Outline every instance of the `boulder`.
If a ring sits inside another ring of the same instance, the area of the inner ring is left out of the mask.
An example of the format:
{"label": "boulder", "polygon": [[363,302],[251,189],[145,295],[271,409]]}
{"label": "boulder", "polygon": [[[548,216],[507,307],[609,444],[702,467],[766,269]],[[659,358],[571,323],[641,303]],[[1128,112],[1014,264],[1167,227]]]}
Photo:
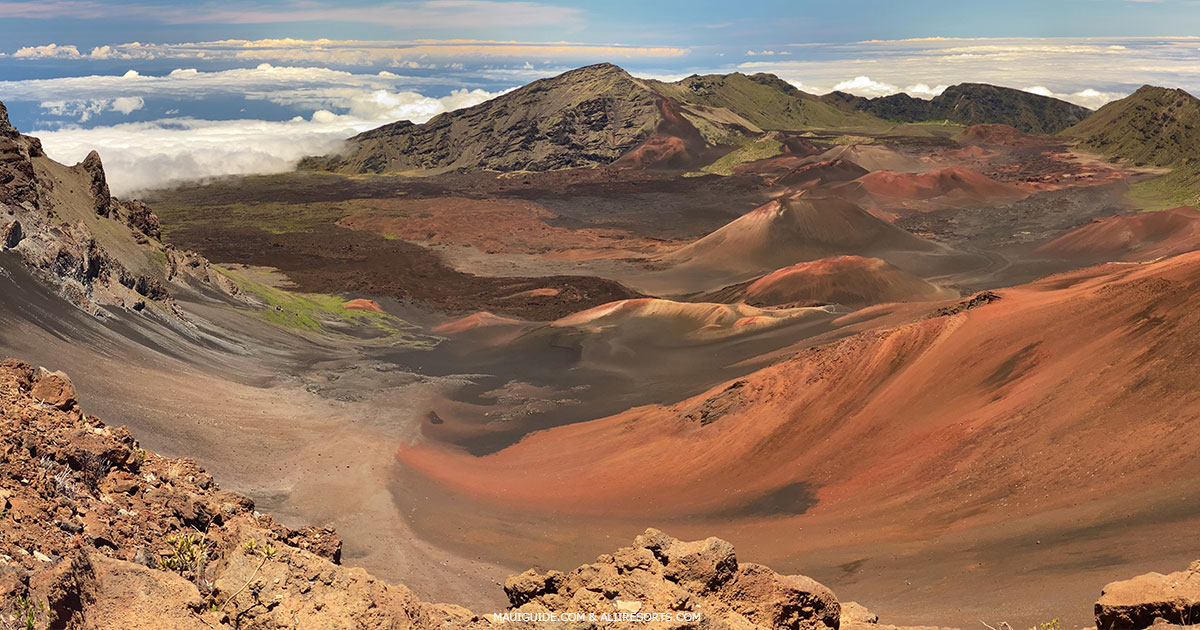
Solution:
{"label": "boulder", "polygon": [[759,626],[791,630],[838,630],[841,608],[832,591],[808,577],[781,575],[762,565],[747,563],[740,566],[731,580],[721,589],[720,596],[731,608]]}
{"label": "boulder", "polygon": [[1175,625],[1200,625],[1200,561],[1192,563],[1187,570],[1169,574],[1149,573],[1126,580],[1111,583],[1105,586],[1095,608],[1096,625],[1099,630],[1138,630],[1152,626],[1160,619]]}
{"label": "boulder", "polygon": [[44,368],[40,368],[30,395],[35,399],[64,411],[72,409],[77,403],[77,395],[74,387],[69,377],[61,371],[50,372]]}
{"label": "boulder", "polygon": [[844,627],[849,624],[878,624],[879,620],[878,615],[874,614],[863,605],[853,601],[841,602],[840,626]]}

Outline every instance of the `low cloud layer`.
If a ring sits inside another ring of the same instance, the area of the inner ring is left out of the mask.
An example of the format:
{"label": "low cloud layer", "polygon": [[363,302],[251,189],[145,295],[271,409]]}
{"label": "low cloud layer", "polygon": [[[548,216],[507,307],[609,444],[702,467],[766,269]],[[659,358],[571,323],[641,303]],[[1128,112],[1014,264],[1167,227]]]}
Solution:
{"label": "low cloud layer", "polygon": [[[497,60],[525,62],[529,60],[565,62],[600,58],[614,61],[647,58],[681,58],[691,52],[687,48],[664,46],[640,46],[567,42],[540,42],[453,40],[448,41],[424,40],[407,42],[339,40],[288,39],[226,40],[190,43],[114,43],[82,49],[75,45],[54,43],[23,47],[11,53],[11,57],[26,59],[127,60],[259,61],[287,64],[314,64],[408,68],[434,68],[470,61]],[[747,54],[788,55],[788,51],[764,51]],[[0,50],[0,57],[9,54]]]}
{"label": "low cloud layer", "polygon": [[290,171],[302,157],[329,153],[338,150],[345,138],[375,125],[326,112],[319,112],[311,118],[282,122],[254,120],[207,121],[192,119],[173,119],[100,127],[34,131],[33,135],[40,137],[47,153],[53,159],[69,164],[78,163],[92,150],[98,150],[103,160],[111,189],[117,196],[128,196],[146,189],[167,186],[180,182],[229,175],[263,174]]}
{"label": "low cloud layer", "polygon": [[[49,157],[68,164],[79,162],[91,150],[100,151],[112,190],[119,195],[130,195],[138,191],[187,181],[219,176],[275,173],[291,170],[299,159],[311,155],[323,155],[337,151],[348,136],[401,118],[421,123],[440,113],[476,104],[494,96],[481,90],[461,90],[437,99],[416,93],[345,89],[310,92],[299,90],[270,97],[275,101],[307,105],[335,102],[348,113],[318,109],[308,117],[296,117],[287,121],[245,120],[210,120],[182,117],[87,128],[77,125],[31,131],[31,135],[39,136]],[[84,119],[104,108],[117,111],[142,105],[138,97],[120,97],[108,100],[62,103],[63,109],[92,107],[81,115]]]}

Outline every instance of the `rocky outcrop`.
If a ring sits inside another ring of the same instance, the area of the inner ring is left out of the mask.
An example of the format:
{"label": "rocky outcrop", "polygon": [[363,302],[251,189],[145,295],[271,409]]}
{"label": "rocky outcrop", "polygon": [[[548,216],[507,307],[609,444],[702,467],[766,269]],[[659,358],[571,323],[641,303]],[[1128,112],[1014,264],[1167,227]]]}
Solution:
{"label": "rocky outcrop", "polygon": [[1126,580],[1111,583],[1105,586],[1095,608],[1096,627],[1100,630],[1138,630],[1162,623],[1180,626],[1200,625],[1200,561],[1192,563],[1186,570],[1169,574],[1149,573]]}
{"label": "rocky outcrop", "polygon": [[[232,284],[209,269],[208,263],[196,255],[171,252],[161,241],[161,224],[151,208],[140,200],[122,201],[111,196],[100,156],[94,151],[72,168],[46,158],[38,140],[21,134],[9,124],[6,111],[0,103],[0,250],[14,251],[37,276],[73,304],[101,317],[107,313],[102,307],[121,307],[140,312],[152,303],[160,303],[162,312],[180,315],[168,287],[176,277],[178,268],[170,259],[189,258],[188,267],[198,270],[182,279],[201,282],[231,295]],[[165,254],[169,265],[161,264]]]}
{"label": "rocky outcrop", "polygon": [[14,248],[19,244],[23,237],[22,227],[19,221],[13,220],[4,227],[0,232],[0,247],[8,249]]}
{"label": "rocky outcrop", "polygon": [[761,565],[739,562],[730,543],[716,538],[685,543],[651,528],[626,547],[567,573],[529,571],[509,578],[503,585],[512,607],[482,616],[453,605],[422,602],[408,588],[379,581],[360,569],[340,566],[341,543],[333,529],[314,527],[291,529],[256,511],[250,498],[223,489],[190,458],[165,458],[142,448],[126,428],[113,428],[83,413],[69,377],[10,359],[0,362],[0,584],[0,628],[32,619],[33,627],[94,630],[152,628],[356,629],[363,628],[489,628],[500,622],[511,628],[627,628],[633,621],[646,628],[837,630],[844,614],[831,590],[806,577],[781,575]]}
{"label": "rocky outcrop", "polygon": [[89,191],[93,200],[95,213],[102,217],[110,217],[118,205],[111,195],[107,182],[101,159],[98,152],[92,150],[78,166],[87,174]]}
{"label": "rocky outcrop", "polygon": [[670,537],[657,530],[649,529],[628,546],[568,573],[528,571],[505,581],[504,587],[512,605],[512,618],[546,619],[552,613],[591,620],[596,628],[625,627],[632,621],[661,621],[661,627],[768,628],[819,630],[838,628],[840,607],[831,590],[804,576],[783,576],[763,566],[738,562],[731,544],[716,538],[686,543]]}
{"label": "rocky outcrop", "polygon": [[38,157],[44,156],[40,143],[36,139],[21,135],[9,122],[6,108],[0,102],[0,200],[6,203],[36,207],[38,203],[38,189],[32,159]]}

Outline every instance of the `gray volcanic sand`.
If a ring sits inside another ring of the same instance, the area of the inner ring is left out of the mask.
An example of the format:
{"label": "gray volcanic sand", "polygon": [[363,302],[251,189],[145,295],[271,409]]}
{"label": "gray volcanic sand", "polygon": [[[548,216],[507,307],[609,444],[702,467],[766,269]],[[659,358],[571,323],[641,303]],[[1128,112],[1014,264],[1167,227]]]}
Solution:
{"label": "gray volcanic sand", "polygon": [[0,253],[0,354],[68,372],[79,391],[82,409],[112,425],[127,425],[146,448],[165,455],[193,457],[225,487],[253,496],[260,510],[271,512],[289,525],[332,524],[344,539],[344,563],[361,567],[386,580],[401,581],[428,600],[500,605],[504,595],[498,584],[511,570],[441,549],[414,536],[386,484],[399,473],[394,454],[397,443],[413,436],[417,420],[409,415],[415,403],[452,384],[417,376],[388,365],[362,361],[358,349],[308,341],[220,307],[191,304],[188,312],[203,312],[228,329],[243,333],[216,343],[190,340],[159,324],[128,320],[128,314],[103,323],[48,294],[11,255]]}

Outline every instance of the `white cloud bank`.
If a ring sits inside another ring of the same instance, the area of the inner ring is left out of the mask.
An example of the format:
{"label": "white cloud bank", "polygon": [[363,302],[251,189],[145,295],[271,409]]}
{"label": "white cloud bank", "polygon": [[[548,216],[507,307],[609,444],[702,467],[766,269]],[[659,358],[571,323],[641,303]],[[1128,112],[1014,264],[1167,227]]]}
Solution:
{"label": "white cloud bank", "polygon": [[124,124],[86,129],[77,127],[46,131],[35,131],[32,135],[40,137],[47,154],[53,159],[69,164],[78,163],[92,150],[98,150],[101,155],[111,189],[117,196],[127,196],[142,190],[219,176],[276,173],[291,170],[298,160],[308,155],[326,154],[338,150],[345,138],[378,124],[320,111],[307,120],[300,118],[283,122],[252,120],[210,121],[182,118]]}
{"label": "white cloud bank", "polygon": [[[89,52],[83,52],[74,45],[49,44],[22,48],[12,53],[13,57],[29,59],[47,58],[87,60],[156,60],[161,59],[218,61],[223,60],[263,61],[285,64],[324,64],[342,66],[383,66],[401,68],[425,68],[446,67],[464,61],[504,60],[508,61],[545,60],[565,61],[592,59],[626,60],[644,58],[676,58],[688,55],[691,49],[666,46],[639,46],[569,42],[539,42],[460,40],[371,41],[322,39],[311,40],[286,38],[254,40],[224,40],[189,43],[113,43],[95,47]],[[762,55],[790,55],[788,51],[762,51]]]}
{"label": "white cloud bank", "polygon": [[44,112],[77,118],[81,123],[106,110],[127,114],[143,109],[148,97],[182,102],[222,95],[264,100],[313,113],[286,121],[242,120],[205,120],[190,116],[85,128],[77,125],[29,131],[40,138],[48,155],[61,162],[76,163],[94,149],[101,153],[114,194],[122,195],[184,181],[227,175],[276,173],[290,170],[301,157],[334,153],[348,136],[399,119],[421,123],[443,112],[478,104],[499,94],[480,90],[457,90],[443,97],[431,97],[409,90],[394,89],[404,78],[391,73],[359,75],[319,68],[279,68],[263,64],[257,68],[210,72],[181,68],[161,77],[144,76],[132,71],[120,75],[0,82],[0,93],[11,99],[39,101]]}
{"label": "white cloud bank", "polygon": [[41,103],[40,108],[46,113],[58,116],[78,118],[79,122],[86,122],[94,116],[107,111],[117,112],[126,115],[142,109],[145,103],[143,98],[135,96],[128,96],[109,99],[88,99],[45,101]]}
{"label": "white cloud bank", "polygon": [[164,76],[147,76],[131,70],[121,75],[100,75],[0,82],[0,93],[6,100],[39,102],[47,113],[75,117],[82,123],[102,111],[115,111],[127,114],[142,108],[148,98],[189,102],[222,97],[241,97],[293,107],[302,112],[330,109],[362,119],[387,121],[405,119],[420,123],[441,112],[477,104],[504,92],[459,89],[441,98],[428,97],[404,87],[425,80],[384,71],[374,74],[360,74],[314,67],[281,67],[261,63],[258,67],[209,72],[192,69],[177,69]]}

